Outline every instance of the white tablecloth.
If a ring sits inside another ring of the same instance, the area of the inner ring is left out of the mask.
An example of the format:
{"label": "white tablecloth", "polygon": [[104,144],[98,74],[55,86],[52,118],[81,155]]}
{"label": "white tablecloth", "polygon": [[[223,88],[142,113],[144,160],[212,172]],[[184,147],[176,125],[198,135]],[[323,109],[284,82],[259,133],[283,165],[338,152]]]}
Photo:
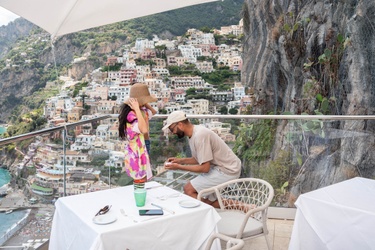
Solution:
{"label": "white tablecloth", "polygon": [[300,249],[307,250],[325,250],[323,249],[338,250],[353,249],[358,250],[375,249],[375,180],[357,177],[352,179],[329,186],[307,193],[300,195],[296,202],[297,211],[292,233],[289,249],[294,250]]}
{"label": "white tablecloth", "polygon": [[[198,207],[190,208],[184,208],[179,205],[179,200],[196,200],[182,194],[177,197],[171,197],[162,201],[159,196],[174,194],[179,192],[167,187],[159,187],[147,190],[146,206],[141,208],[136,207],[133,194],[133,185],[119,188],[59,198],[55,204],[56,208],[53,220],[49,245],[49,250],[66,250],[71,249],[84,250],[88,249],[125,250],[148,250],[153,249],[157,250],[204,249],[207,240],[211,233],[217,230],[216,224],[221,219],[217,212],[209,205],[202,203]],[[103,225],[97,225],[92,221],[95,214],[106,205],[113,205],[108,213],[112,213],[118,218],[114,223]],[[174,214],[164,211],[164,216],[138,216],[138,210],[147,208],[158,209],[150,204],[155,203],[175,212]],[[212,249],[220,249],[220,245],[217,240]],[[149,182],[148,187],[161,185],[155,182]],[[120,212],[121,207],[129,216],[123,216]],[[134,223],[133,219],[139,221]]]}

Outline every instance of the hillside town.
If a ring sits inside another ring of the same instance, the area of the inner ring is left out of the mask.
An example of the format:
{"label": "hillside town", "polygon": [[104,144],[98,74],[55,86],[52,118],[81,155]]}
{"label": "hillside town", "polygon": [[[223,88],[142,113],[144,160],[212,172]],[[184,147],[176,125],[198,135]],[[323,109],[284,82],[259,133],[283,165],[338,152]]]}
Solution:
{"label": "hillside town", "polygon": [[[47,127],[54,127],[66,124],[98,117],[105,114],[113,114],[112,118],[103,120],[95,127],[91,122],[74,128],[74,135],[69,135],[69,148],[65,151],[66,181],[66,186],[63,185],[64,167],[64,158],[63,145],[52,143],[50,134],[44,138],[40,136],[29,146],[28,150],[18,168],[34,169],[35,173],[28,176],[27,184],[29,191],[38,197],[47,197],[55,199],[65,194],[70,195],[102,190],[109,188],[110,184],[108,179],[103,179],[101,171],[89,166],[93,155],[107,155],[104,167],[111,167],[120,172],[123,167],[124,154],[123,149],[126,142],[119,140],[117,115],[120,105],[128,98],[131,85],[135,83],[143,83],[147,85],[152,95],[157,97],[158,101],[150,104],[160,113],[167,114],[179,109],[189,114],[221,114],[219,106],[235,112],[232,114],[240,114],[251,104],[252,98],[239,81],[227,83],[229,87],[225,90],[218,89],[216,85],[206,82],[201,76],[184,74],[180,76],[172,75],[169,69],[193,68],[201,73],[211,73],[221,68],[225,68],[232,72],[240,73],[242,65],[241,52],[241,43],[225,44],[215,44],[215,35],[237,37],[242,36],[242,19],[238,25],[227,26],[209,33],[194,29],[189,29],[185,35],[174,40],[161,40],[155,36],[153,40],[138,38],[133,46],[125,45],[119,56],[109,55],[104,66],[95,70],[82,79],[76,81],[66,76],[59,76],[63,84],[59,95],[47,99],[44,108],[44,116],[47,121]],[[230,124],[221,122],[216,119],[207,119],[203,125],[215,131],[226,143],[235,141],[235,135],[230,133]],[[193,91],[211,98],[186,98],[189,91]],[[72,64],[83,63],[89,55],[73,59]],[[45,88],[56,88],[57,82],[48,82]],[[75,86],[85,83],[78,93],[73,94]],[[156,173],[163,172],[163,166],[155,166]],[[61,132],[52,134],[52,138],[61,138]]]}

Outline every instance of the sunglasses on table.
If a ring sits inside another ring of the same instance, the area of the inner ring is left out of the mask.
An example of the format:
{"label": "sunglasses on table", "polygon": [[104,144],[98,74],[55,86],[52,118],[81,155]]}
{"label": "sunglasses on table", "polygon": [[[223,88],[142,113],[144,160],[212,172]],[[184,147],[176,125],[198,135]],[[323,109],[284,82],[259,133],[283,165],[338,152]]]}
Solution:
{"label": "sunglasses on table", "polygon": [[95,216],[101,215],[105,214],[110,210],[111,206],[107,205],[105,207],[101,208]]}

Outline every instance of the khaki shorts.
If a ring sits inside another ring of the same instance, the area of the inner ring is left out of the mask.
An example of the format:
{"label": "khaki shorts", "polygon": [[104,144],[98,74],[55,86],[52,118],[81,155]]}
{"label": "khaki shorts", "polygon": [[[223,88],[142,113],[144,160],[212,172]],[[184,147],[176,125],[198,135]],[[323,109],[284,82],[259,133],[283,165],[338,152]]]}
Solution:
{"label": "khaki shorts", "polygon": [[[194,189],[198,192],[204,189],[212,187],[223,183],[234,179],[238,179],[240,174],[236,175],[229,175],[224,173],[217,167],[211,167],[209,172],[198,175],[198,176],[190,181],[190,182]],[[213,193],[204,198],[211,200],[209,201],[213,201],[217,200],[216,195]]]}

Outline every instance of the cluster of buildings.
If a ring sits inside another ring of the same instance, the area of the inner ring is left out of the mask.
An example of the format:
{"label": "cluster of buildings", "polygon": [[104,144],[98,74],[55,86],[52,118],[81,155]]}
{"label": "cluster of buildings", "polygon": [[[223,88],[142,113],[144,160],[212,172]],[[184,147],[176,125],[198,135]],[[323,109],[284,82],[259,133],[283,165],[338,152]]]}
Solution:
{"label": "cluster of buildings", "polygon": [[[218,91],[214,85],[207,83],[201,76],[171,76],[168,69],[172,66],[184,67],[186,65],[193,66],[202,73],[211,73],[218,67],[226,67],[233,71],[240,71],[242,66],[241,51],[241,45],[215,44],[215,34],[225,35],[229,34],[240,35],[242,31],[242,21],[237,25],[224,27],[211,33],[204,33],[198,30],[190,29],[185,36],[172,41],[155,38],[153,40],[137,39],[133,47],[127,46],[122,50],[121,56],[108,56],[105,71],[98,69],[91,73],[89,79],[83,79],[89,83],[74,98],[71,93],[72,88],[77,82],[65,77],[59,78],[65,82],[60,94],[47,100],[44,109],[44,115],[50,127],[85,120],[107,114],[118,114],[120,105],[128,98],[131,85],[137,82],[147,84],[151,94],[158,98],[156,103],[151,103],[155,109],[170,113],[176,110],[182,110],[189,114],[218,114],[218,106],[225,106],[229,109],[236,108],[239,112],[251,103],[251,97],[246,94],[244,86],[239,82],[233,83],[229,91]],[[113,117],[96,124],[89,123],[75,127],[74,134],[69,136],[69,148],[66,152],[66,175],[67,183],[65,187],[68,195],[105,189],[109,187],[102,180],[100,171],[89,166],[92,158],[101,156],[105,158],[104,166],[114,168],[120,171],[124,166],[124,156],[123,149],[126,141],[120,141],[118,135],[118,125],[117,118]],[[41,137],[39,143],[30,144],[28,156],[31,160],[29,164],[36,168],[36,174],[29,177],[30,189],[37,194],[47,196],[63,194],[63,153],[62,146],[49,143]],[[214,131],[226,142],[235,141],[235,136],[230,133],[230,125],[211,119],[204,122],[206,126]],[[210,95],[210,100],[204,99],[186,99],[186,92],[190,89]],[[74,63],[81,63],[85,57],[75,59]],[[54,138],[61,138],[61,133],[54,133]],[[48,83],[46,87],[53,87],[55,83]]]}

